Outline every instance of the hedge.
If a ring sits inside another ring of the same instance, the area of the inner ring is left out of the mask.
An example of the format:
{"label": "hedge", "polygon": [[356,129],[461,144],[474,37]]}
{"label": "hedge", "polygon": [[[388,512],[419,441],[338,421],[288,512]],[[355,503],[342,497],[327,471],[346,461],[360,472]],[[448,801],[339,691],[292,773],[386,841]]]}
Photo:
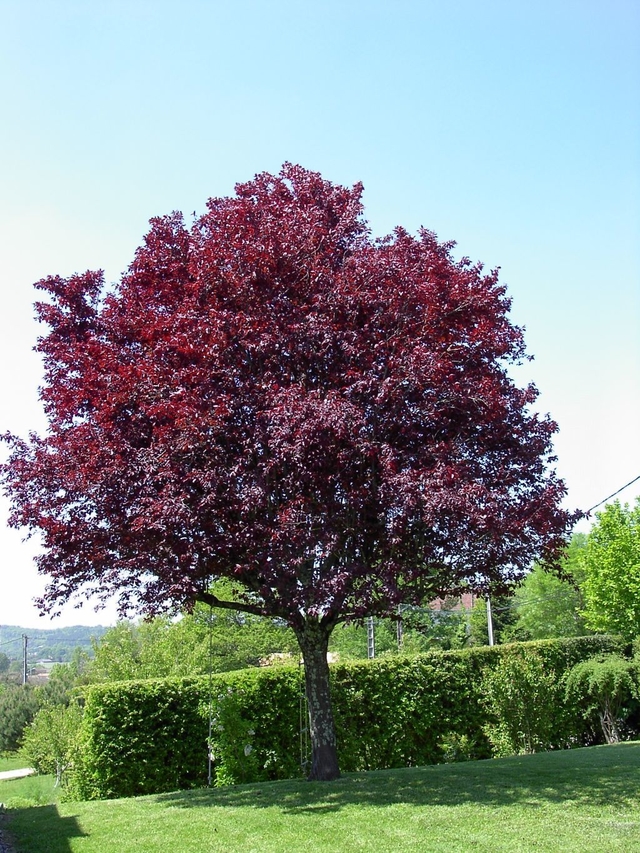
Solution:
{"label": "hedge", "polygon": [[[212,751],[215,784],[282,779],[301,775],[301,714],[302,670],[294,666],[277,666],[219,674],[209,678],[163,679],[96,685],[86,689],[84,718],[79,736],[82,758],[71,774],[68,796],[82,799],[129,796],[207,785],[207,741],[210,699],[213,712]],[[494,646],[336,664],[331,667],[332,695],[341,768],[346,772],[433,763],[457,757],[478,758],[492,754],[486,730],[493,718],[483,699],[485,676],[502,662],[534,652],[542,661],[546,672],[555,672],[559,686],[564,684],[564,677],[575,664],[597,654],[623,652],[623,641],[606,635]],[[580,745],[589,736],[583,719],[559,700],[549,746],[554,747]]]}

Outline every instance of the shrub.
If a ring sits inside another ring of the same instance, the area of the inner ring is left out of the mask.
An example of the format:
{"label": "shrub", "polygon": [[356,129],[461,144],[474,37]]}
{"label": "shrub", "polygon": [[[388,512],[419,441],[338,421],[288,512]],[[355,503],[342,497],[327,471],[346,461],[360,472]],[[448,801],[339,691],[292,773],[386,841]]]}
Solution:
{"label": "shrub", "polygon": [[555,671],[546,668],[540,655],[534,651],[505,656],[494,670],[488,673],[484,681],[483,699],[492,720],[485,728],[496,756],[546,751],[554,746],[555,725],[558,709],[561,705],[561,691]]}
{"label": "shrub", "polygon": [[[300,697],[303,681],[302,673],[297,666],[281,666],[231,673],[216,681],[213,708],[214,712],[211,745],[216,785],[291,778],[301,774],[299,746],[300,730]],[[208,708],[202,707],[203,716],[208,715]]]}
{"label": "shrub", "polygon": [[65,705],[47,705],[39,710],[25,732],[22,751],[28,761],[39,774],[55,774],[57,787],[62,781],[65,773],[77,756],[78,734],[83,713],[77,704]]}
{"label": "shrub", "polygon": [[163,680],[124,682],[90,687],[86,690],[83,722],[79,738],[80,758],[70,775],[68,789],[70,798],[87,799],[102,797],[129,796],[193,787],[206,784],[206,727],[200,711],[205,683],[201,679]]}
{"label": "shrub", "polygon": [[368,770],[435,763],[444,760],[445,750],[441,742],[443,735],[466,734],[478,742],[473,757],[485,757],[489,754],[487,742],[482,731],[484,716],[478,702],[477,682],[474,678],[475,656],[457,652],[434,652],[410,658],[388,658],[377,661],[337,665],[332,668],[332,694],[341,766],[346,771]]}
{"label": "shrub", "polygon": [[[510,663],[512,675],[536,690],[552,671],[559,681],[576,663],[598,652],[621,652],[622,642],[610,637],[588,637],[459,650],[336,664],[331,666],[332,696],[341,765],[344,771],[399,767],[492,755],[486,726],[494,721],[482,700],[484,681],[514,658],[520,661],[533,654],[535,661],[528,669],[519,663]],[[193,679],[125,682],[88,687],[81,735],[83,759],[74,766],[69,795],[80,798],[138,795],[205,785],[207,781],[207,740],[210,690],[208,677]],[[216,784],[282,779],[302,775],[304,702],[301,709],[302,674],[297,666],[286,665],[213,675],[211,680],[212,734],[210,745]],[[555,692],[551,728],[532,742],[539,748],[544,741],[553,746],[582,743],[589,731],[582,717],[563,704],[564,692]]]}
{"label": "shrub", "polygon": [[600,724],[602,732],[607,743],[617,743],[620,739],[621,725],[629,715],[631,701],[638,698],[637,663],[624,659],[618,655],[608,655],[591,658],[576,665],[568,675],[566,686],[566,701],[579,707],[585,719],[592,723],[596,717]]}
{"label": "shrub", "polygon": [[68,788],[70,797],[89,799],[100,797],[131,796],[203,786],[207,783],[208,749],[213,756],[215,784],[288,778],[299,774],[299,696],[301,676],[297,667],[278,666],[271,669],[253,669],[216,675],[211,682],[213,725],[211,743],[207,745],[209,703],[209,678],[136,681],[93,686],[87,689],[85,711],[80,738],[82,758],[73,769]]}

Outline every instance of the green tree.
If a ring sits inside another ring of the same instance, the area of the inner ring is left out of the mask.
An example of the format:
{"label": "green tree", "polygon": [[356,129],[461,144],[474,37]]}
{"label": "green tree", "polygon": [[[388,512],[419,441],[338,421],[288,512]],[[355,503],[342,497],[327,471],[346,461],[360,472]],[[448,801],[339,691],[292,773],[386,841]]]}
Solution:
{"label": "green tree", "polygon": [[15,751],[20,747],[25,729],[35,715],[39,706],[39,702],[37,690],[29,685],[17,685],[9,684],[0,694],[0,751]]}
{"label": "green tree", "polygon": [[[399,644],[398,637],[398,620],[390,618],[374,618],[375,653],[377,657],[398,654],[410,655],[435,649],[443,649],[462,648],[467,642],[467,612],[458,608],[458,598],[446,597],[441,609],[437,610],[426,607],[406,607],[401,610],[401,639]],[[329,647],[330,652],[337,653],[341,659],[353,659],[366,658],[368,653],[367,624],[359,623],[339,624],[331,636]]]}
{"label": "green tree", "polygon": [[[202,672],[208,671],[210,654],[213,671],[220,672],[241,669],[252,666],[256,666],[273,655],[292,655],[296,661],[300,655],[298,643],[293,632],[281,620],[235,611],[210,610],[207,606],[200,605],[194,611],[193,618],[202,639],[199,649],[199,667]],[[189,623],[183,620],[183,628],[189,630]]]}
{"label": "green tree", "polygon": [[547,572],[541,566],[535,566],[515,593],[514,604],[517,617],[511,633],[514,639],[549,639],[561,637],[582,636],[588,633],[582,610],[584,603],[580,586],[584,583],[584,573],[582,558],[587,540],[586,534],[578,533],[572,537],[562,567],[568,579],[561,579]]}
{"label": "green tree", "polygon": [[589,659],[578,664],[572,669],[568,677],[566,687],[566,700],[580,709],[585,719],[592,720],[597,716],[607,743],[617,743],[620,739],[620,727],[629,715],[631,711],[633,700],[638,698],[637,671],[637,663],[623,658],[617,655],[608,655]]}
{"label": "green tree", "polygon": [[139,665],[139,645],[137,628],[131,621],[122,620],[110,629],[98,640],[94,640],[94,655],[88,669],[88,681],[118,681],[145,677]]}
{"label": "green tree", "polygon": [[292,631],[279,621],[234,611],[213,610],[203,605],[196,605],[192,614],[186,614],[176,621],[162,616],[136,624],[126,621],[119,622],[94,643],[94,659],[88,664],[87,679],[92,682],[203,674],[211,667],[214,672],[229,671],[257,665],[273,654],[298,654],[297,642]]}
{"label": "green tree", "polygon": [[445,650],[464,647],[468,642],[469,624],[469,616],[466,610],[460,606],[460,599],[453,597],[445,596],[440,609],[434,609],[427,607],[405,609],[402,614],[403,628],[402,648],[404,652],[417,651],[426,651],[432,649],[441,649]]}
{"label": "green tree", "polygon": [[33,720],[25,730],[22,750],[31,765],[40,773],[56,775],[56,787],[61,783],[64,773],[69,767],[77,750],[77,737],[83,713],[76,703],[68,705],[46,705],[37,712]]}
{"label": "green tree", "polygon": [[[335,654],[342,660],[368,658],[368,630],[366,624],[350,623],[337,626],[330,639],[329,646],[330,653]],[[398,649],[397,630],[396,625],[385,619],[374,619],[374,632],[376,656],[397,653]]]}
{"label": "green tree", "polygon": [[[62,663],[54,665],[50,672],[48,681],[37,689],[42,704],[61,706],[67,706],[71,701],[74,689],[79,684],[83,683],[82,672],[75,663]],[[84,651],[80,654],[85,657]]]}
{"label": "green tree", "polygon": [[[494,642],[498,644],[519,639],[514,633],[514,626],[516,619],[515,605],[512,596],[491,596],[491,607]],[[487,606],[485,598],[478,598],[469,614],[469,636],[468,641],[470,645],[488,645],[488,627]]]}
{"label": "green tree", "polygon": [[0,651],[0,675],[6,675],[9,670],[11,661],[9,657],[4,653]]}
{"label": "green tree", "polygon": [[630,641],[640,634],[640,496],[632,508],[618,501],[608,504],[602,512],[596,514],[597,520],[589,534],[582,560],[584,575],[584,615],[588,626],[598,632],[618,633]]}

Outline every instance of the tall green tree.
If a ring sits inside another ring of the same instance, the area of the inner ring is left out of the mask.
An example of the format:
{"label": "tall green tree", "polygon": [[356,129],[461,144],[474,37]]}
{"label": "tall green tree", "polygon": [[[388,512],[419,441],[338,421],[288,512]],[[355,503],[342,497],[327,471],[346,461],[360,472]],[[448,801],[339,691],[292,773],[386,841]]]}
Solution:
{"label": "tall green tree", "polygon": [[22,742],[25,728],[31,721],[39,709],[39,695],[37,689],[29,685],[15,685],[11,684],[6,686],[0,694],[0,751],[13,751],[19,748]]}
{"label": "tall green tree", "polygon": [[585,618],[588,626],[598,632],[619,633],[630,641],[640,634],[640,496],[633,507],[616,501],[607,505],[603,511],[596,514],[597,520],[589,534],[582,560],[584,574]]}
{"label": "tall green tree", "polygon": [[569,544],[563,564],[565,578],[560,578],[547,572],[541,566],[535,566],[516,592],[514,602],[517,617],[511,633],[514,639],[529,639],[534,640],[576,636],[581,636],[589,632],[582,612],[584,605],[582,589],[584,582],[583,554],[587,544],[587,536],[582,533],[575,533]]}

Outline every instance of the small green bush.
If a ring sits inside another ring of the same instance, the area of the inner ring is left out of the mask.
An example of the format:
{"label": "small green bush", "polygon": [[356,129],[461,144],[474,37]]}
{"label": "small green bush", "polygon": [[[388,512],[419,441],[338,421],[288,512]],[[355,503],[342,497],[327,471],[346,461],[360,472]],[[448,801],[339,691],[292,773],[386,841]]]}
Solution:
{"label": "small green bush", "polygon": [[621,727],[631,711],[631,701],[639,698],[637,662],[626,660],[618,655],[607,655],[590,658],[576,665],[568,675],[566,686],[566,701],[578,707],[586,720],[592,723],[597,717],[606,743],[619,743]]}
{"label": "small green bush", "polygon": [[78,736],[82,715],[80,707],[75,703],[68,706],[60,705],[47,705],[39,710],[25,732],[22,752],[29,764],[40,774],[56,774],[56,786],[60,785],[66,772],[76,757]]}
{"label": "small green bush", "polygon": [[545,751],[553,747],[556,730],[557,709],[561,706],[562,692],[555,672],[546,668],[540,655],[534,651],[505,656],[494,670],[488,673],[484,681],[483,697],[485,706],[492,718],[485,729],[493,748],[494,755],[499,756]]}

